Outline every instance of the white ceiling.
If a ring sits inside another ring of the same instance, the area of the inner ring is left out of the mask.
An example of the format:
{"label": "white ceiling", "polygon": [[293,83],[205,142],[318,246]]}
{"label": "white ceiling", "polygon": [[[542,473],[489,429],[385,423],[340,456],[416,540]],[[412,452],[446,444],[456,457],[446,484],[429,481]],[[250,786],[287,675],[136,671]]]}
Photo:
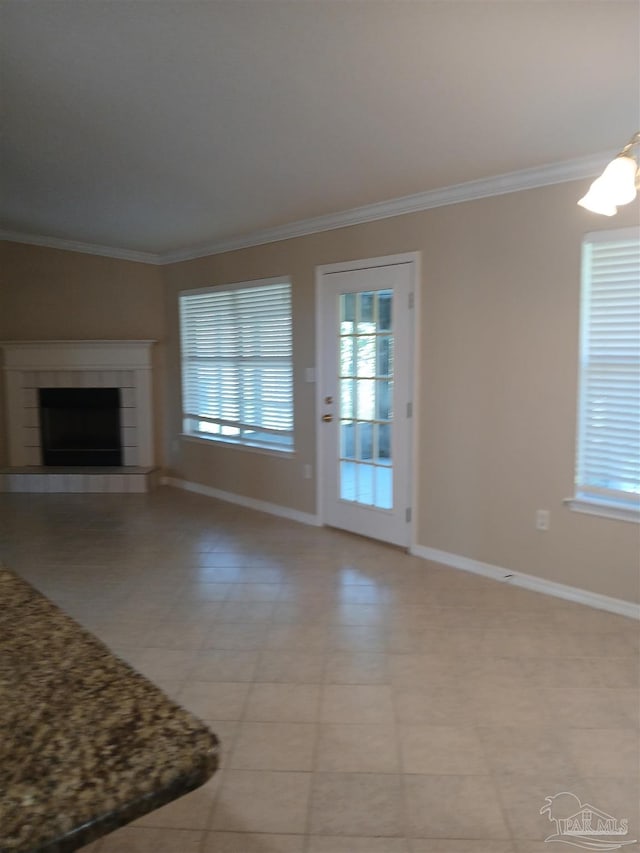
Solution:
{"label": "white ceiling", "polygon": [[620,148],[640,123],[639,2],[575,0],[492,0],[227,0],[203,2],[192,0],[5,0],[1,3],[3,116],[0,227],[9,231],[156,253],[207,244],[262,229],[453,184]]}

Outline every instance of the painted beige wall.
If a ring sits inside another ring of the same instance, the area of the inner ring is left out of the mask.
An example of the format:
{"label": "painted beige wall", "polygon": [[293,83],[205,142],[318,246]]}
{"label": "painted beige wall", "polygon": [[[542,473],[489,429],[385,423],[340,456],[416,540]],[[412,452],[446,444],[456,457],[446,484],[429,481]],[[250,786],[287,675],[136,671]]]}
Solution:
{"label": "painted beige wall", "polygon": [[[181,263],[165,268],[167,304],[167,456],[169,472],[176,477],[309,512],[315,512],[315,482],[302,480],[303,464],[315,464],[316,418],[313,386],[304,382],[304,368],[315,364],[314,270],[317,265],[411,251],[422,252],[421,337],[418,348],[419,396],[417,403],[420,436],[416,450],[418,544],[627,600],[640,601],[638,525],[573,513],[561,501],[572,494],[574,456],[581,241],[586,231],[630,225],[638,221],[638,208],[629,208],[613,221],[589,214],[574,204],[585,186],[580,182],[500,196]],[[291,276],[293,287],[296,430],[296,455],[292,459],[180,439],[177,296],[180,290],[280,275]],[[545,533],[535,531],[534,520],[538,507],[551,511],[551,529]]]}
{"label": "painted beige wall", "polygon": [[[160,465],[163,440],[161,428],[163,422],[164,362],[163,340],[165,323],[161,267],[47,248],[5,242],[0,244],[0,340],[107,339],[152,339],[161,342],[154,347],[154,392],[156,459]],[[2,464],[6,464],[6,445],[2,443]]]}
{"label": "painted beige wall", "polygon": [[[572,492],[575,425],[580,245],[584,232],[633,224],[639,220],[637,205],[612,220],[592,216],[574,205],[585,184],[581,182],[497,197],[182,263],[163,268],[15,244],[0,244],[0,339],[141,338],[166,339],[166,348],[158,347],[156,406],[158,439],[165,428],[166,469],[172,476],[313,513],[315,509],[315,482],[302,479],[303,464],[315,464],[315,385],[304,383],[304,368],[315,364],[314,270],[317,265],[411,251],[422,253],[421,316],[422,332],[418,348],[419,394],[416,407],[420,437],[416,451],[418,544],[628,600],[639,600],[639,526],[570,512],[561,502]],[[290,458],[180,439],[180,391],[177,296],[181,289],[275,276],[290,275],[293,284],[296,420],[296,455]],[[533,529],[536,508],[551,510],[551,530],[542,534]]]}

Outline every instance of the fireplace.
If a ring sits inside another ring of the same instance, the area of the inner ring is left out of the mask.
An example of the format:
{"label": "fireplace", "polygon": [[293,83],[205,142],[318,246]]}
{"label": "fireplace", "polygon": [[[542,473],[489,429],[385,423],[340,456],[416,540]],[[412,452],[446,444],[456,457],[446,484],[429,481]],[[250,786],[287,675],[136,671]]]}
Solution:
{"label": "fireplace", "polygon": [[40,388],[38,392],[39,403],[42,461],[44,465],[59,466],[122,466],[122,448],[120,434],[120,388],[58,388]]}

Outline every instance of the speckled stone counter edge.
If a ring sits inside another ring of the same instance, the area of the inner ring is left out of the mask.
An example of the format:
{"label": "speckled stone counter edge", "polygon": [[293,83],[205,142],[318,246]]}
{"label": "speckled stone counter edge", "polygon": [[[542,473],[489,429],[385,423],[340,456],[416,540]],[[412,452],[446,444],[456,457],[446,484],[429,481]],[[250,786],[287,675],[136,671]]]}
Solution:
{"label": "speckled stone counter edge", "polygon": [[[189,776],[180,779],[170,786],[133,802],[122,808],[77,828],[63,837],[52,841],[44,846],[29,849],[24,853],[70,853],[95,841],[111,832],[199,787],[210,778],[218,767],[218,753],[213,751],[196,771]],[[4,853],[4,849],[0,847],[0,853]]]}
{"label": "speckled stone counter edge", "polygon": [[[97,802],[89,819],[81,817],[82,807],[77,808],[77,825],[43,832],[43,825],[30,842],[26,837],[22,844],[11,833],[3,838],[0,826],[0,853],[69,853],[204,784],[218,767],[219,740],[201,721],[164,695],[162,691],[111,652],[105,645],[27,582],[0,563],[0,574],[5,600],[0,615],[0,637],[6,645],[3,658],[5,688],[12,684],[11,653],[19,648],[19,669],[29,654],[36,669],[42,666],[46,679],[50,678],[52,660],[54,673],[59,660],[50,647],[59,636],[74,642],[79,655],[81,669],[88,668],[93,673],[98,663],[99,678],[110,679],[100,683],[126,693],[130,691],[149,705],[160,710],[158,737],[165,736],[165,745],[171,745],[173,741],[166,741],[166,719],[172,719],[176,746],[180,753],[173,778],[167,780],[161,760],[150,765],[166,780],[157,779],[157,787],[135,784],[131,774],[120,782],[121,793],[131,788],[130,799],[120,796],[116,807],[106,804],[102,811]],[[14,725],[28,713],[22,694],[22,703],[13,708],[5,704],[0,723]],[[4,770],[12,763],[11,741],[4,739]],[[29,697],[37,709],[43,683],[36,672],[37,689]],[[22,686],[29,681],[31,670],[20,670],[16,683]],[[28,743],[20,743],[23,762],[28,756]],[[22,766],[19,749],[16,755],[19,781]],[[11,778],[11,766],[4,775],[6,784]],[[147,724],[146,737],[153,736],[153,728]],[[55,806],[56,794],[53,790],[51,805]],[[86,706],[79,706],[84,715]]]}

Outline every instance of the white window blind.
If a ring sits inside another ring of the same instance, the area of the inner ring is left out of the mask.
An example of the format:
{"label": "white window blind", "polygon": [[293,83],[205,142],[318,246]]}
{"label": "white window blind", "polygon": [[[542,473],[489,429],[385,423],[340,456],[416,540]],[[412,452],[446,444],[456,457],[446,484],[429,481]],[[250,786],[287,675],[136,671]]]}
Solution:
{"label": "white window blind", "polygon": [[580,380],[578,423],[576,498],[616,508],[640,511],[640,234],[636,228],[588,234],[583,245],[583,263]]}
{"label": "white window blind", "polygon": [[230,287],[187,292],[180,295],[182,366],[183,421],[185,433],[201,437],[284,450],[293,449],[293,399],[291,289],[290,282],[279,280]]}

